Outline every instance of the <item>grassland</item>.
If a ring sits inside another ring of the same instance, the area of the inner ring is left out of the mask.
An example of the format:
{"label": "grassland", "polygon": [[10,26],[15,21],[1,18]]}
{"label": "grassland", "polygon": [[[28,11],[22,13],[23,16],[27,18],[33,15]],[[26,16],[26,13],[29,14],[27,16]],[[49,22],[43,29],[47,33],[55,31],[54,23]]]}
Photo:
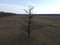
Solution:
{"label": "grassland", "polygon": [[32,36],[27,40],[25,39],[26,35],[27,32],[25,31],[27,26],[26,27],[28,18],[27,16],[6,16],[8,17],[4,17],[0,18],[0,45],[60,45],[60,17],[58,16],[33,16],[31,24],[31,29],[32,31],[30,35]]}

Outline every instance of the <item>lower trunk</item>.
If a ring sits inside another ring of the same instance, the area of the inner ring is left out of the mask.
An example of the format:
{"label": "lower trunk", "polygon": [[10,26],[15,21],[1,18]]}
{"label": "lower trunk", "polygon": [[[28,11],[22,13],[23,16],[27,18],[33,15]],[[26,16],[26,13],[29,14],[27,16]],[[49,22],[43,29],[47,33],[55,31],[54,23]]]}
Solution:
{"label": "lower trunk", "polygon": [[33,17],[29,16],[28,27],[27,31],[28,35],[28,39],[30,36],[30,30],[31,18]]}

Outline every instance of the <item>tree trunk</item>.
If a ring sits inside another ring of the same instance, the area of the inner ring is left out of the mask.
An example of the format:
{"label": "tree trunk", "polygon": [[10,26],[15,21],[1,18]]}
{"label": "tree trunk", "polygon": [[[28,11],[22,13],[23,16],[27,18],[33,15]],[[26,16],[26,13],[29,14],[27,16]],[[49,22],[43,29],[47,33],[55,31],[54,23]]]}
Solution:
{"label": "tree trunk", "polygon": [[28,26],[27,31],[28,35],[28,39],[30,36],[30,29],[31,19],[32,17],[30,13],[29,15]]}

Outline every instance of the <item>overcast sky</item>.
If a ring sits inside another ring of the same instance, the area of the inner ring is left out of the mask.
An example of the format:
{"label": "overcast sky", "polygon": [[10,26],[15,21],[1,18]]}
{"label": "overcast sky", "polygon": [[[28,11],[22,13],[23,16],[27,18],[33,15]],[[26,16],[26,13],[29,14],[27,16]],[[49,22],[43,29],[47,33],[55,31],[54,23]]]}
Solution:
{"label": "overcast sky", "polygon": [[60,14],[60,0],[0,0],[0,11],[8,12],[17,13],[25,13],[24,10],[25,9],[27,9],[29,5],[30,5],[34,6],[33,13],[40,14]]}

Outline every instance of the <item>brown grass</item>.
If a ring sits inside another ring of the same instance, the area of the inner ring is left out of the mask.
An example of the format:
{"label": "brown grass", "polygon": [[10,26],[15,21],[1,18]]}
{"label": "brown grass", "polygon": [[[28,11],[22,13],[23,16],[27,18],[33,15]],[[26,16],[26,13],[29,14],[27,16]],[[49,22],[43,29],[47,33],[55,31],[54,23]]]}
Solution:
{"label": "brown grass", "polygon": [[[32,19],[32,23],[31,30],[32,28],[31,36],[28,40],[24,39],[26,36],[27,32],[24,30],[26,30],[25,26],[26,24],[27,25],[27,21],[24,20],[27,19],[27,20],[29,19],[25,16],[10,16],[6,17],[0,18],[0,45],[60,45],[60,20],[59,22],[60,18],[60,17],[56,16],[55,17],[41,16],[34,16]],[[27,26],[26,26],[26,27],[27,27]]]}

